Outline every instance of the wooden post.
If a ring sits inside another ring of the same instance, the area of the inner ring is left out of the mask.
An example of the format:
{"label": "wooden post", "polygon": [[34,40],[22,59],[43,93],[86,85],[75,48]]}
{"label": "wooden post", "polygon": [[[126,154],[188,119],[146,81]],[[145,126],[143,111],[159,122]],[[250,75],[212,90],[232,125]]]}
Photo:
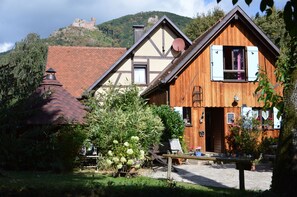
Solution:
{"label": "wooden post", "polygon": [[245,185],[244,174],[244,170],[242,166],[239,168],[239,186],[240,190],[245,190]]}
{"label": "wooden post", "polygon": [[171,180],[171,176],[172,162],[172,158],[170,157],[168,157],[168,164],[167,175],[167,179],[170,180]]}

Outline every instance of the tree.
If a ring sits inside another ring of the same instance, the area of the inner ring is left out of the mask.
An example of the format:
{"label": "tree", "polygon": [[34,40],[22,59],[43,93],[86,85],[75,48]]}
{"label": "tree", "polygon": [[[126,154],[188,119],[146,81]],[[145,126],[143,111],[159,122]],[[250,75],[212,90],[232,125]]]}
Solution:
{"label": "tree", "polygon": [[[282,83],[284,88],[283,93],[283,121],[279,139],[276,159],[273,171],[272,185],[271,187],[272,191],[276,193],[280,196],[294,196],[297,191],[296,185],[297,183],[297,115],[296,111],[297,107],[297,44],[297,0],[288,0],[285,5],[283,15],[286,31],[286,35],[290,37],[286,47],[281,47],[281,55],[277,64],[277,80]],[[261,0],[260,7],[261,12],[266,11],[268,16],[273,13],[274,0]],[[271,102],[269,98],[263,98],[272,105],[278,104],[280,106],[277,102]],[[266,91],[270,91],[269,87],[261,92],[265,95]],[[244,0],[249,5],[253,0]],[[232,0],[233,4],[237,4],[238,0]],[[221,0],[217,0],[219,3]]]}
{"label": "tree", "polygon": [[218,20],[224,16],[224,11],[217,7],[210,11],[206,14],[197,14],[196,18],[189,23],[186,27],[185,30],[185,34],[192,40],[194,40],[202,34],[210,27],[215,24]]}
{"label": "tree", "polygon": [[272,41],[275,45],[276,44],[279,48],[286,37],[285,35],[285,31],[286,32],[284,20],[282,16],[283,16],[283,11],[275,9],[273,6],[271,14],[269,16],[267,13],[263,16],[261,16],[258,12],[256,15],[254,19],[253,20],[256,24],[256,25],[262,29],[265,33]]}
{"label": "tree", "polygon": [[[27,111],[24,104],[26,100],[38,86],[42,80],[44,71],[47,51],[47,46],[42,41],[37,34],[28,34],[25,39],[15,45],[14,49],[0,57],[0,140],[1,164],[6,164],[13,169],[13,165],[17,165],[21,163],[19,153],[21,153],[25,159],[24,153],[25,149],[29,149],[29,145],[21,146],[23,142],[28,142],[19,138],[18,140],[19,135],[18,131],[23,128],[23,121],[27,115]],[[15,162],[8,162],[13,161]]]}
{"label": "tree", "polygon": [[18,43],[16,43],[14,50],[4,56],[0,61],[0,96],[1,108],[8,108],[12,106],[28,96],[35,90],[42,80],[45,68],[45,64],[47,52],[47,47],[42,41],[37,34],[32,33],[27,35],[25,39]]}

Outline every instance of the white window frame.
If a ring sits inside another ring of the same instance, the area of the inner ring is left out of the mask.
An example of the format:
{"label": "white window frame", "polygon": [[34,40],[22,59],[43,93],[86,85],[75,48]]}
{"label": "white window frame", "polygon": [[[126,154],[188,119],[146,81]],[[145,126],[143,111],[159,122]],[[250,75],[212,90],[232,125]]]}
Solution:
{"label": "white window frame", "polygon": [[[259,58],[258,47],[254,46],[246,46],[244,56],[245,66],[244,70],[245,74],[245,79],[241,80],[239,80],[233,79],[235,80],[224,79],[224,72],[227,70],[224,70],[224,52],[223,45],[212,45],[210,48],[211,69],[211,80],[214,81],[235,81],[233,82],[240,81],[244,82],[249,81],[255,81],[257,77],[256,74],[258,72],[259,66]],[[238,48],[243,47],[245,46],[229,46],[231,47]]]}
{"label": "white window frame", "polygon": [[183,120],[184,120],[185,125],[187,126],[191,126],[192,124],[192,108],[190,107],[174,107],[174,111],[178,112]]}
{"label": "white window frame", "polygon": [[[133,67],[133,83],[139,85],[146,85],[148,80],[147,71],[147,65],[143,64],[135,64]],[[136,72],[138,71],[142,70],[141,71],[143,72]]]}

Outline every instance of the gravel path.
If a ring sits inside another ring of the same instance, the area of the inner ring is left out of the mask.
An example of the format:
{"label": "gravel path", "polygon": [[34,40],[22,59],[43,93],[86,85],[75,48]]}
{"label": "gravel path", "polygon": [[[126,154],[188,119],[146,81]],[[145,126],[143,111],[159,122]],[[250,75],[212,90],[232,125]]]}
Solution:
{"label": "gravel path", "polygon": [[[227,188],[235,188],[239,189],[239,171],[235,169],[235,164],[217,164],[201,162],[193,162],[193,161],[183,165],[175,166],[178,172],[172,172],[172,176],[173,180],[181,182],[186,182],[208,186],[220,187]],[[245,190],[261,190],[263,191],[269,189],[270,187],[272,176],[272,170],[271,166],[266,164],[267,165],[257,165],[255,171],[244,171],[245,179]],[[141,174],[148,177],[165,179],[167,176],[167,167],[159,167],[154,170],[144,170]]]}

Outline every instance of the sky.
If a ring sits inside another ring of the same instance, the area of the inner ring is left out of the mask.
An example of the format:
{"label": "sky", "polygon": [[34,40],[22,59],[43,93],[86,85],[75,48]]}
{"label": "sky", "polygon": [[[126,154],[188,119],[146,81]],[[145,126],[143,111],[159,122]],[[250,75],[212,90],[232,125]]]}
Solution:
{"label": "sky", "polygon": [[[218,4],[217,4],[216,0],[0,0],[0,53],[8,50],[12,48],[16,42],[18,42],[25,38],[30,33],[36,33],[42,37],[40,38],[46,38],[52,33],[60,28],[68,26],[77,18],[90,21],[91,17],[96,17],[96,25],[125,15],[148,11],[164,11],[171,12],[176,14],[193,18],[199,14],[206,13],[218,5],[227,14],[234,6],[232,4],[232,0],[223,0]],[[246,5],[244,0],[237,0],[239,1],[238,5],[250,16],[255,16],[257,12],[261,13],[259,9],[260,1],[262,0],[255,0],[248,6]],[[275,4],[277,8],[283,8],[286,0],[275,0]]]}

